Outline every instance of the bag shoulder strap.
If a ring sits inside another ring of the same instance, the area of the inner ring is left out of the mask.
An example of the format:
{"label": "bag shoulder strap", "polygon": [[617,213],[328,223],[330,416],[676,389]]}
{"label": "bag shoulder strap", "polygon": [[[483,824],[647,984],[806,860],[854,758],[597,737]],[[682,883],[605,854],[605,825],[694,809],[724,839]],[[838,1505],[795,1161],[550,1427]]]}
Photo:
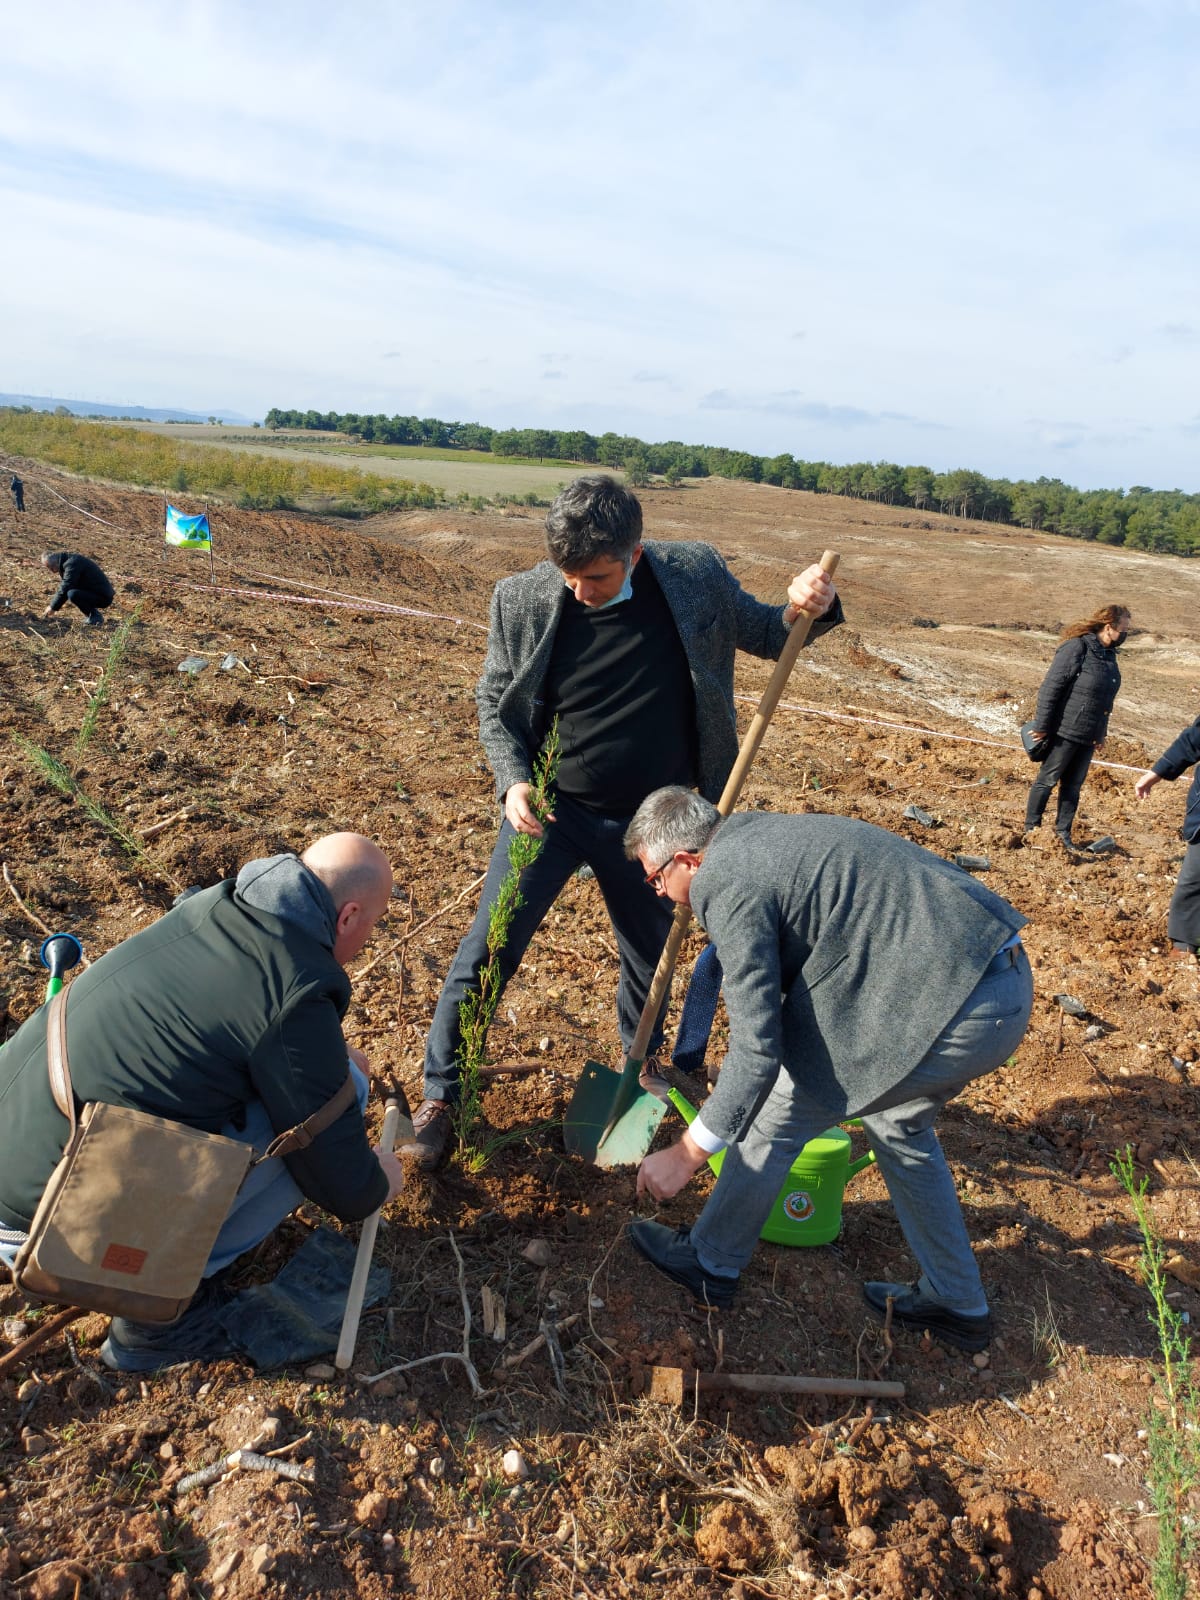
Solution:
{"label": "bag shoulder strap", "polygon": [[338,1091],[323,1105],[302,1123],[277,1136],[266,1149],[262,1159],[285,1155],[308,1148],[318,1135],[335,1122],[356,1100],[357,1090],[353,1079],[348,1073],[346,1079]]}
{"label": "bag shoulder strap", "polygon": [[76,1132],[75,1098],[71,1079],[67,1047],[66,1022],[66,1005],[69,988],[63,988],[51,999],[47,1022],[47,1067],[51,1090],[55,1103],[69,1122],[69,1142]]}

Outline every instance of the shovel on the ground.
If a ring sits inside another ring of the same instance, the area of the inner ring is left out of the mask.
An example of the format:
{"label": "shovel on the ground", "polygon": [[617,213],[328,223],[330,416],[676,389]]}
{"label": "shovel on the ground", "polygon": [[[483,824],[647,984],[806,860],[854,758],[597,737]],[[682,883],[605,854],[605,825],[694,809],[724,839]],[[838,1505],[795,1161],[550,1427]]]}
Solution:
{"label": "shovel on the ground", "polygon": [[[677,904],[672,925],[655,972],[637,1030],[620,1074],[596,1061],[586,1061],[564,1118],[564,1143],[568,1151],[583,1155],[603,1168],[638,1163],[645,1157],[668,1106],[665,1098],[642,1089],[639,1080],[649,1038],[666,995],[691,917],[690,907]],[[736,804],[747,775],[814,619],[803,612],[792,627],[740,749],[716,809],[727,817]],[[840,558],[835,551],[826,551],[819,562],[823,571],[832,577]]]}

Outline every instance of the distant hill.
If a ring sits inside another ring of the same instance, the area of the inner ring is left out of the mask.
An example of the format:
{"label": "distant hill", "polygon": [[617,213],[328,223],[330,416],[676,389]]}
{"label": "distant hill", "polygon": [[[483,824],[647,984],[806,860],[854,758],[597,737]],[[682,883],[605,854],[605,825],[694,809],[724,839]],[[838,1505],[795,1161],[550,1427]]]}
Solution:
{"label": "distant hill", "polygon": [[179,408],[151,408],[115,403],[99,403],[21,394],[0,393],[0,406],[27,406],[34,410],[52,412],[61,406],[76,416],[101,416],[144,421],[205,423],[211,415],[226,423],[249,423],[254,420],[234,411],[215,409],[207,413],[199,413]]}

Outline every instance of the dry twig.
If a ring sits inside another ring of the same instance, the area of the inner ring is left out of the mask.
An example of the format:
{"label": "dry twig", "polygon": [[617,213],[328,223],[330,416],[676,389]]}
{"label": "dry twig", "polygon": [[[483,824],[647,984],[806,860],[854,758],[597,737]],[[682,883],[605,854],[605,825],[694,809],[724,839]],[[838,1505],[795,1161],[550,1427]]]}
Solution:
{"label": "dry twig", "polygon": [[[5,883],[17,904],[28,920],[41,931],[49,937],[53,937],[53,931],[30,909],[17,890],[11,876],[6,861],[0,868]],[[80,964],[85,967],[90,964],[85,955],[80,955]]]}
{"label": "dry twig", "polygon": [[470,884],[453,900],[449,902],[378,954],[372,961],[354,975],[354,981],[358,982],[369,973],[382,961],[402,948],[419,933],[449,911],[453,909],[484,883],[486,875],[481,875]]}

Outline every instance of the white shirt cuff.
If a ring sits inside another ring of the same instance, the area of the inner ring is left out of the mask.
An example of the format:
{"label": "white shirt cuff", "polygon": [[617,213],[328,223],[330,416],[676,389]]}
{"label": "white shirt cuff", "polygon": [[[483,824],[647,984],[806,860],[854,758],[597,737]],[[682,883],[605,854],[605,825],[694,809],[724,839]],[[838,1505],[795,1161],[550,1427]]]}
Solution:
{"label": "white shirt cuff", "polygon": [[713,1154],[725,1148],[727,1142],[713,1133],[704,1125],[702,1118],[698,1116],[689,1124],[688,1131],[693,1140],[709,1155]]}

